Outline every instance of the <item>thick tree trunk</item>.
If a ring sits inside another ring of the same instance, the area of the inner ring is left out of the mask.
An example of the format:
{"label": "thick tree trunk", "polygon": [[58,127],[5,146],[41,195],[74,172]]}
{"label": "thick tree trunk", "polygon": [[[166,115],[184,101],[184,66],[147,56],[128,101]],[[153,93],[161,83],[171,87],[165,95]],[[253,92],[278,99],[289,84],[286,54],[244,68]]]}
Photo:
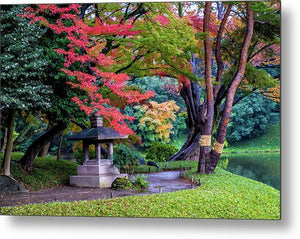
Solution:
{"label": "thick tree trunk", "polygon": [[20,161],[20,165],[24,168],[23,169],[29,172],[32,168],[33,162],[37,155],[39,153],[43,146],[47,144],[58,135],[67,127],[66,124],[62,123],[58,123],[58,124],[52,127],[39,137],[30,145],[25,154]]}
{"label": "thick tree trunk", "polygon": [[7,141],[7,129],[8,128],[4,127],[0,130],[2,131],[2,135],[0,143],[0,152],[4,152],[6,143]]}
{"label": "thick tree trunk", "polygon": [[14,126],[15,114],[15,110],[10,110],[8,114],[8,124],[7,141],[4,156],[4,158],[2,166],[2,170],[1,174],[8,176],[10,176],[10,169],[11,157],[13,145],[13,138]]}
{"label": "thick tree trunk", "polygon": [[[210,41],[211,41],[209,34],[205,36],[204,44],[205,54],[205,75],[206,97],[206,113],[202,112],[203,115],[200,117],[204,119],[204,124],[202,128],[201,133],[203,136],[207,136],[211,137],[212,132],[212,128],[214,113],[214,107],[213,88],[211,76],[211,70],[212,72],[211,66],[212,50]],[[197,172],[202,174],[206,173],[207,163],[207,156],[210,151],[210,143],[206,142],[205,144],[200,143],[200,152]],[[203,32],[209,33],[210,31],[209,26],[210,22],[211,10],[212,2],[206,2],[205,5],[203,25]]]}
{"label": "thick tree trunk", "polygon": [[[242,48],[240,54],[238,66],[238,69],[236,73],[230,83],[227,92],[226,99],[222,113],[216,138],[216,142],[221,145],[224,144],[227,129],[230,118],[232,108],[234,101],[235,94],[238,87],[244,76],[248,54],[249,47],[252,39],[254,23],[253,15],[253,11],[249,7],[249,3],[246,4],[247,12],[247,27],[245,36]],[[221,154],[221,152],[216,152],[219,150],[212,150],[209,155],[209,164],[207,168],[209,172],[213,172],[217,164]]]}
{"label": "thick tree trunk", "polygon": [[178,152],[170,157],[168,160],[169,161],[184,160],[198,160],[200,151],[199,150],[200,129],[195,128],[189,129],[188,137],[184,144]]}
{"label": "thick tree trunk", "polygon": [[201,123],[200,110],[201,112],[200,101],[200,88],[198,84],[192,81],[189,87],[182,86],[180,93],[184,100],[186,104],[188,117],[186,122],[188,129],[188,136],[185,142],[179,151],[168,159],[168,161],[183,160],[198,160],[199,156],[199,141],[201,133],[200,134]]}
{"label": "thick tree trunk", "polygon": [[38,154],[38,157],[46,157],[48,153],[50,146],[50,142],[48,143],[42,147]]}

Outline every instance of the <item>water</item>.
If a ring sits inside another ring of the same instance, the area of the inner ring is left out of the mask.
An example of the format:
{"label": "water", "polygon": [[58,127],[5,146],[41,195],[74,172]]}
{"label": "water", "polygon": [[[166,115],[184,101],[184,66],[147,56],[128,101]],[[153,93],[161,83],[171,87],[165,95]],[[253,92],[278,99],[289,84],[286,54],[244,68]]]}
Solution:
{"label": "water", "polygon": [[218,166],[226,170],[239,175],[256,180],[257,181],[267,184],[279,190],[280,190],[280,153],[260,153],[258,154],[237,154],[223,155],[219,161]]}

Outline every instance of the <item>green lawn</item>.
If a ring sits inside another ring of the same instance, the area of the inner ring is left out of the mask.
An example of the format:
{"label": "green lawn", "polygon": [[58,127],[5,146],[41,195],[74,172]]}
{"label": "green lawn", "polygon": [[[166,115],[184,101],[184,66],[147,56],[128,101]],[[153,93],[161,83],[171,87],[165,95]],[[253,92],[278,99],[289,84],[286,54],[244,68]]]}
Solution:
{"label": "green lawn", "polygon": [[[122,217],[150,217],[183,218],[215,218],[238,219],[280,219],[280,192],[277,190],[264,184],[230,173],[217,167],[216,173],[209,175],[201,175],[202,181],[201,186],[194,189],[180,191],[169,193],[141,196],[134,196],[101,200],[70,202],[61,202],[46,204],[36,204],[14,207],[0,208],[0,214],[5,215],[36,215],[59,216],[79,216]],[[191,171],[188,176],[193,175],[197,181],[200,176]]]}

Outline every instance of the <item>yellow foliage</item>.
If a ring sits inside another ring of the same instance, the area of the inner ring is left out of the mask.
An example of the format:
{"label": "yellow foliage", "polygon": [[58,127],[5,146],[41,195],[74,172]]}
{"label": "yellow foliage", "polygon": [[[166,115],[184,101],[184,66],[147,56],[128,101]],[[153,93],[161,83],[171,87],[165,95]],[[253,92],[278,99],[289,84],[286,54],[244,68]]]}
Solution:
{"label": "yellow foliage", "polygon": [[175,114],[179,109],[180,108],[176,105],[175,101],[168,101],[163,103],[159,103],[154,101],[150,101],[149,103],[142,106],[141,107],[141,111],[144,112],[144,116],[140,119],[139,123],[144,126],[147,126],[149,130],[154,130],[154,131],[158,137],[159,138],[166,141],[167,142],[169,142],[170,134],[173,127],[172,122],[176,120],[176,114]]}

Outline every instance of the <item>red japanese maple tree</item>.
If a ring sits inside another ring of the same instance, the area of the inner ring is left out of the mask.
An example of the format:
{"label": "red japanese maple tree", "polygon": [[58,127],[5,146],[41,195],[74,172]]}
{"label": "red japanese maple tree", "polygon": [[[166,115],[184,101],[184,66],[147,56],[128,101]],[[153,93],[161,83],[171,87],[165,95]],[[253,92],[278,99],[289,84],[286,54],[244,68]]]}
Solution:
{"label": "red japanese maple tree", "polygon": [[[65,49],[56,49],[57,53],[64,55],[65,60],[63,72],[70,77],[68,84],[85,92],[86,97],[73,97],[72,100],[88,115],[97,110],[108,122],[110,126],[122,134],[135,134],[127,125],[124,120],[132,120],[133,118],[122,114],[118,108],[111,104],[109,97],[104,98],[101,93],[104,89],[117,96],[128,104],[135,104],[146,100],[155,95],[151,90],[144,93],[127,88],[127,83],[130,78],[127,74],[121,73],[115,73],[111,70],[116,63],[110,56],[103,53],[105,49],[107,39],[110,37],[117,38],[133,38],[139,31],[134,31],[134,27],[131,20],[125,23],[120,23],[119,19],[108,18],[107,22],[102,22],[96,16],[94,22],[82,19],[80,13],[81,4],[71,4],[66,7],[62,7],[55,5],[37,5],[37,10],[30,7],[26,8],[23,16],[27,18],[32,19],[32,23],[41,23],[48,27],[56,34],[65,34],[69,42]],[[53,16],[56,20],[51,19],[51,21],[45,17],[45,13],[49,16]]]}

